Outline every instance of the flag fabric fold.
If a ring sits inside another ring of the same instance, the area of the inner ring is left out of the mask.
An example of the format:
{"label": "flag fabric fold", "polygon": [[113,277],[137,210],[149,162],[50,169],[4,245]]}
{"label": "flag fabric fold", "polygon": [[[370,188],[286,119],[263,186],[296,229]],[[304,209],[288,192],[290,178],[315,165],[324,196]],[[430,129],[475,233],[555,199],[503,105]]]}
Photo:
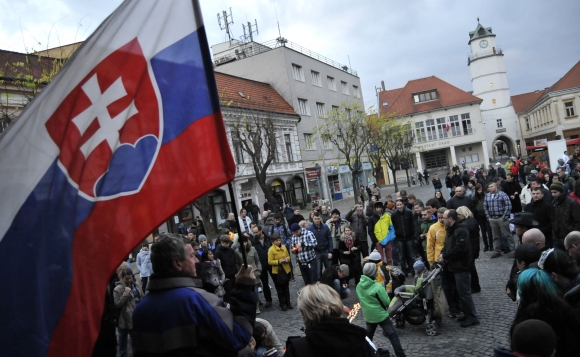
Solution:
{"label": "flag fabric fold", "polygon": [[6,356],[90,356],[98,334],[106,286],[116,267],[140,241],[176,211],[202,195],[232,180],[235,175],[235,167],[225,132],[205,31],[197,1],[147,1],[129,0],[122,3],[81,46],[47,88],[35,98],[0,139],[0,264],[0,343]]}

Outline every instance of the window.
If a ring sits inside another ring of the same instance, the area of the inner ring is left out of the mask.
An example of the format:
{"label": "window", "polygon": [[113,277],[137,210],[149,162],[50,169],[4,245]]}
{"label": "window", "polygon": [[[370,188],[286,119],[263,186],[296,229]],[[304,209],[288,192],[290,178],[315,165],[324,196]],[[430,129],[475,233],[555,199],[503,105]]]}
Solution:
{"label": "window", "polygon": [[471,127],[470,114],[468,113],[464,114],[461,114],[461,118],[463,131],[463,135],[466,135],[474,133],[473,132],[472,125]]}
{"label": "window", "polygon": [[346,95],[349,95],[349,92],[347,82],[341,81],[342,93]]}
{"label": "window", "polygon": [[427,101],[436,100],[437,98],[437,92],[435,91],[429,91],[429,92],[413,94],[413,97],[414,103],[418,103]]}
{"label": "window", "polygon": [[425,142],[426,140],[424,124],[423,122],[419,122],[415,123],[416,138],[418,143]]}
{"label": "window", "polygon": [[567,102],[565,103],[566,117],[570,117],[575,116],[574,103],[572,102]]}
{"label": "window", "polygon": [[325,150],[332,150],[332,143],[328,138],[328,136],[324,136],[323,135],[322,140],[324,147]]}
{"label": "window", "polygon": [[502,119],[498,119],[496,120],[497,124],[497,128],[501,128],[503,127],[502,123]]}
{"label": "window", "polygon": [[437,140],[437,136],[435,124],[435,120],[431,119],[426,121],[427,139],[428,140],[430,141]]}
{"label": "window", "polygon": [[321,81],[319,72],[313,71],[311,71],[312,80],[312,84],[315,86],[321,87]]}
{"label": "window", "polygon": [[478,154],[472,154],[471,156],[472,162],[477,162],[479,161]]}
{"label": "window", "polygon": [[316,105],[317,112],[317,116],[320,118],[323,118],[325,114],[325,105],[326,104],[317,102]]}
{"label": "window", "polygon": [[236,139],[233,139],[232,143],[234,148],[235,158],[236,163],[239,164],[245,163],[243,150],[242,147],[241,143]]}
{"label": "window", "polygon": [[359,87],[354,85],[353,86],[353,96],[356,98],[360,98],[360,96]]}
{"label": "window", "polygon": [[492,104],[496,104],[496,99],[492,99]]}
{"label": "window", "polygon": [[530,120],[527,116],[525,119],[526,127],[526,129],[529,130],[531,129]]}
{"label": "window", "polygon": [[328,76],[327,79],[328,85],[328,89],[334,91],[336,91],[336,85],[333,77]]}
{"label": "window", "polygon": [[310,109],[309,111],[308,101],[305,99],[298,99],[299,107],[299,114],[304,115],[310,115]]}
{"label": "window", "polygon": [[459,121],[459,117],[456,115],[452,116],[450,116],[450,126],[451,136],[455,137],[456,136],[461,136],[461,130]]}
{"label": "window", "polygon": [[286,151],[287,159],[288,162],[292,162],[294,161],[292,148],[290,134],[284,134],[285,147]]}
{"label": "window", "polygon": [[439,139],[447,138],[447,131],[446,127],[445,118],[437,118],[436,120]]}
{"label": "window", "polygon": [[316,150],[316,144],[313,139],[312,134],[306,134],[306,133],[304,134],[305,146],[306,150]]}
{"label": "window", "polygon": [[292,64],[293,74],[293,78],[296,80],[304,82],[304,75],[303,71],[302,66],[296,65],[297,64]]}

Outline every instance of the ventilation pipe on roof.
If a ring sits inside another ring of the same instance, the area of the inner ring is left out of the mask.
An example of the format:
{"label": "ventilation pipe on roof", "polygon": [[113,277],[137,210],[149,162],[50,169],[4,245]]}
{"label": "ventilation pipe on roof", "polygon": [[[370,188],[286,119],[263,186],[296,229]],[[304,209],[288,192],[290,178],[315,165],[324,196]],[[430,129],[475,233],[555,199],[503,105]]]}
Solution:
{"label": "ventilation pipe on roof", "polygon": [[385,87],[384,80],[381,81],[382,90],[385,91]]}

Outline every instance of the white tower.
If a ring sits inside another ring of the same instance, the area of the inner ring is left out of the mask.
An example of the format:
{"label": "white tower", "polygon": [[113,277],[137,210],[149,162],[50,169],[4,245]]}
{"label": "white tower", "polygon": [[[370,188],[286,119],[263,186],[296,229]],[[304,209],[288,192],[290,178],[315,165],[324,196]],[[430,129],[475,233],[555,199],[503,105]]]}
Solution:
{"label": "white tower", "polygon": [[478,18],[478,24],[475,30],[469,33],[471,54],[467,62],[470,68],[473,91],[473,95],[483,99],[480,109],[485,130],[485,135],[490,156],[496,159],[501,156],[505,159],[508,155],[515,156],[520,155],[519,146],[521,139],[521,135],[517,116],[511,103],[508,81],[503,56],[503,51],[496,43],[496,36],[490,27],[485,28],[480,24]]}

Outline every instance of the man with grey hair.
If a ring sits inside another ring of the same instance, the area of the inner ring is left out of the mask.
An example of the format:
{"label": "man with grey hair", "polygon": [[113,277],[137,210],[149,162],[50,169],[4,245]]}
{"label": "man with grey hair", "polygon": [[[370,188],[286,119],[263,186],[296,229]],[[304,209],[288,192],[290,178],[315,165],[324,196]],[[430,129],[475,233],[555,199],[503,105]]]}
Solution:
{"label": "man with grey hair", "polygon": [[578,266],[580,267],[580,231],[572,231],[565,237],[564,244],[566,250],[570,256],[574,258]]}
{"label": "man with grey hair", "polygon": [[183,355],[193,355],[238,356],[237,352],[247,346],[252,334],[256,312],[257,296],[254,290],[255,280],[252,265],[243,266],[236,276],[236,285],[232,292],[232,299],[229,308],[225,306],[223,300],[203,290],[201,279],[196,276],[195,254],[190,244],[184,244],[182,240],[170,234],[162,234],[159,240],[152,244],[151,259],[154,271],[148,283],[148,292],[133,312],[133,351],[136,356],[143,355],[168,356]]}

